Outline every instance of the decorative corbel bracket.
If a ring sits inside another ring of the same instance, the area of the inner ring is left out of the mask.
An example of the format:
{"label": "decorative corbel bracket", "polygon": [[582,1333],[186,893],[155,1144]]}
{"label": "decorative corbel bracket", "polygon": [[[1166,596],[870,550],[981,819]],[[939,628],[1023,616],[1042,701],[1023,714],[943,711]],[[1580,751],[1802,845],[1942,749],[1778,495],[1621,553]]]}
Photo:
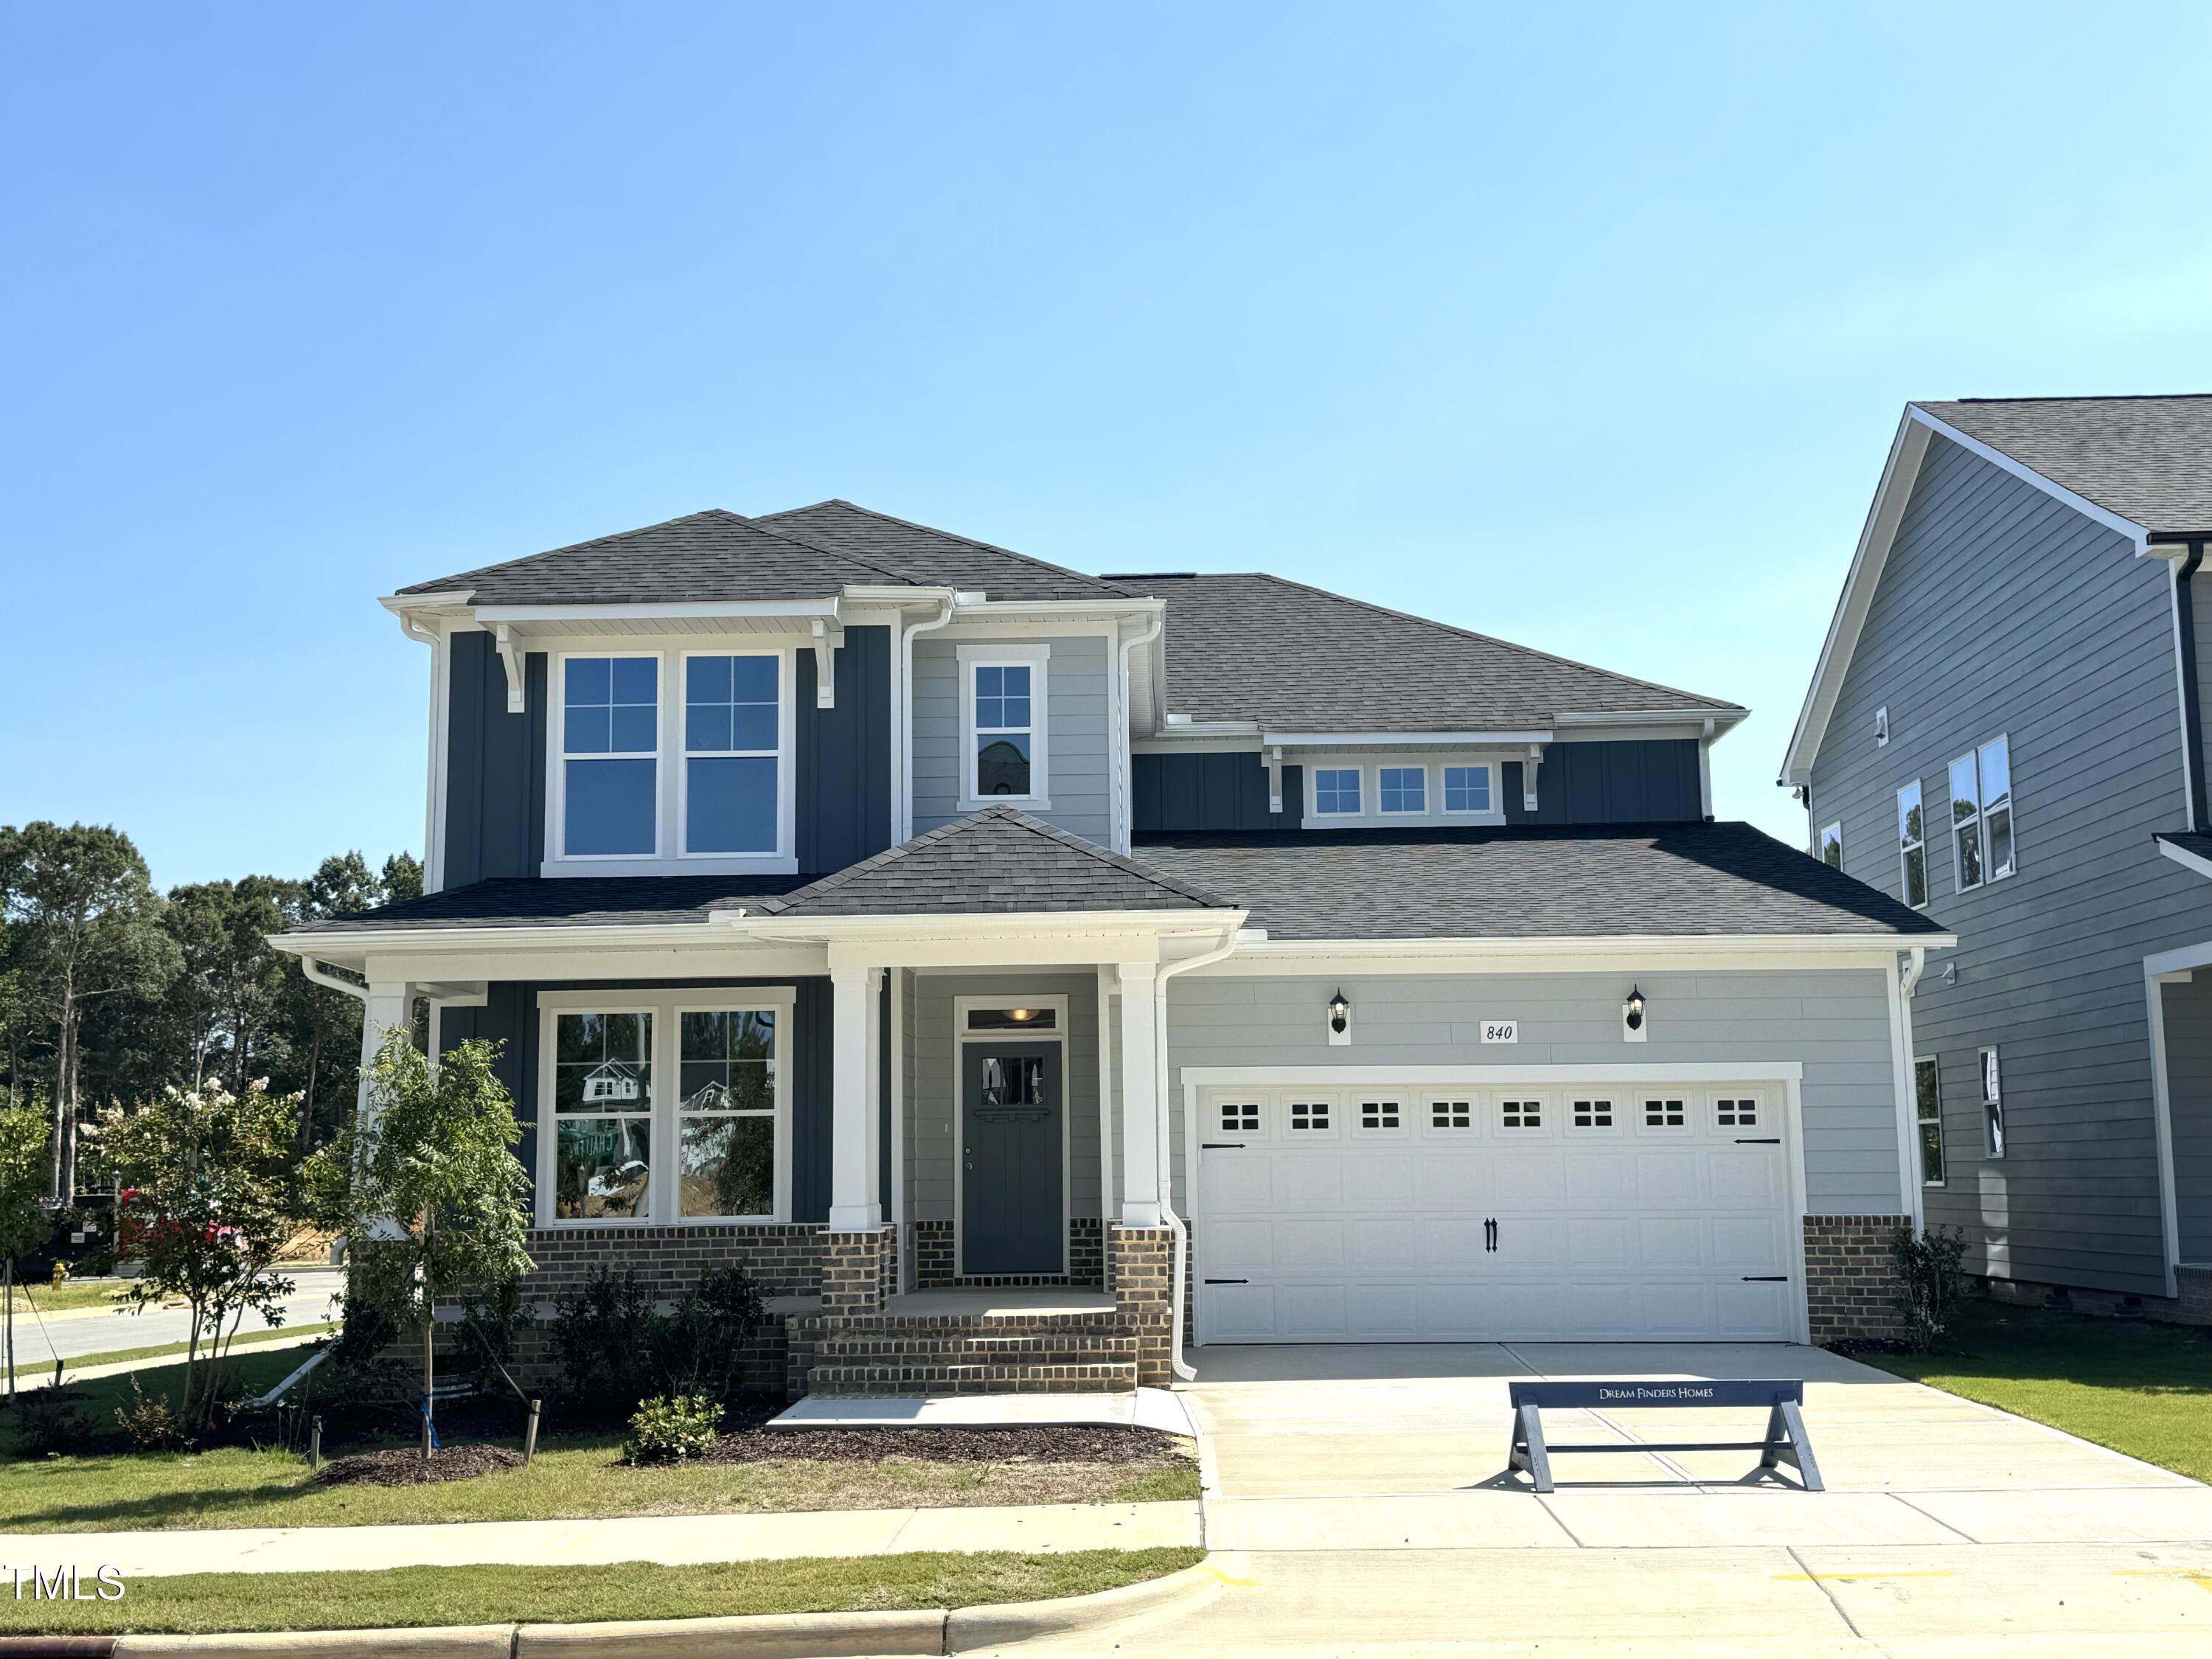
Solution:
{"label": "decorative corbel bracket", "polygon": [[1280,745],[1271,745],[1264,751],[1263,763],[1267,778],[1270,813],[1279,815],[1283,811],[1282,750]]}
{"label": "decorative corbel bracket", "polygon": [[1530,814],[1536,813],[1539,806],[1538,774],[1544,757],[1544,744],[1530,744],[1528,749],[1527,757],[1523,764],[1523,811]]}
{"label": "decorative corbel bracket", "polygon": [[507,713],[517,714],[525,714],[526,706],[526,680],[525,659],[513,641],[507,623],[498,623],[494,626],[495,649],[503,667],[506,683]]}
{"label": "decorative corbel bracket", "polygon": [[844,631],[841,623],[817,618],[811,622],[812,647],[816,656],[817,706],[823,710],[835,708],[834,653],[844,644]]}

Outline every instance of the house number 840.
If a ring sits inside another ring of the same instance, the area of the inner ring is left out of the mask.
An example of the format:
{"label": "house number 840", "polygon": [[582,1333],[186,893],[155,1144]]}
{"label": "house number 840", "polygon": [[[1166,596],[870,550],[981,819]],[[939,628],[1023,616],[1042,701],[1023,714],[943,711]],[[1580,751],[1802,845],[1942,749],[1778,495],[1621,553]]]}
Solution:
{"label": "house number 840", "polygon": [[1493,1043],[1504,1043],[1510,1044],[1517,1042],[1517,1019],[1485,1020],[1481,1026],[1481,1042],[1486,1044]]}

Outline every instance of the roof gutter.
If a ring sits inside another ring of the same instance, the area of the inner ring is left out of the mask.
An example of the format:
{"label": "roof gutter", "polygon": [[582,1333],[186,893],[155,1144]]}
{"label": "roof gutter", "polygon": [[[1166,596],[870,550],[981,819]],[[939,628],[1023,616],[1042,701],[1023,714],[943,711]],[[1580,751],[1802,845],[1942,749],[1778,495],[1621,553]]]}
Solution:
{"label": "roof gutter", "polygon": [[[1158,1134],[1158,1166],[1160,1171],[1160,1212],[1175,1238],[1170,1299],[1170,1363],[1176,1376],[1184,1382],[1195,1381],[1196,1374],[1182,1358],[1184,1291],[1189,1264],[1189,1237],[1188,1227],[1173,1206],[1169,1101],[1168,983],[1172,976],[1225,959],[1238,948],[1238,927],[1230,927],[1219,947],[1172,963],[1162,963],[1154,979],[1155,1117]],[[1188,1174],[1195,1181],[1195,1167]]]}
{"label": "roof gutter", "polygon": [[368,996],[368,987],[336,975],[311,955],[301,954],[298,958],[302,971],[306,977],[315,983],[345,993],[366,1003]]}

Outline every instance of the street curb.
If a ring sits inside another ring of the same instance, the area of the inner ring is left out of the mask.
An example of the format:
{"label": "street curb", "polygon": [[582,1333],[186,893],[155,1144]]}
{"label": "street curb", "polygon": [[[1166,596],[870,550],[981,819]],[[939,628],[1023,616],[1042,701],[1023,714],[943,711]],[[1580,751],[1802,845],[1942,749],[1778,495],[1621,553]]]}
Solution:
{"label": "street curb", "polygon": [[1203,1563],[1164,1577],[1082,1596],[951,1610],[867,1611],[679,1620],[187,1635],[126,1635],[112,1638],[112,1659],[154,1659],[155,1656],[193,1656],[195,1659],[270,1659],[312,1654],[318,1659],[855,1659],[861,1656],[951,1656],[1050,1636],[1082,1632],[1196,1597],[1218,1586],[1218,1578]]}

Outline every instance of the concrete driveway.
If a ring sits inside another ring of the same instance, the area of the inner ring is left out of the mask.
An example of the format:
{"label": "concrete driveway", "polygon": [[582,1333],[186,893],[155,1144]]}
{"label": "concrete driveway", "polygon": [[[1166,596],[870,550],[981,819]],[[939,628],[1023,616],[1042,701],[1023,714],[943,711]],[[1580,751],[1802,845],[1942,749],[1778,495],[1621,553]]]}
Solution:
{"label": "concrete driveway", "polygon": [[[1200,1350],[1188,1399],[1200,1428],[1214,1583],[1186,1604],[1109,1633],[1118,1650],[1205,1653],[1861,1654],[2212,1653],[2212,1489],[2067,1436],[1812,1349],[1762,1345],[1473,1345]],[[1621,1452],[1559,1458],[1558,1492],[1544,1497],[1500,1481],[1509,1436],[1505,1382],[1528,1377],[1804,1377],[1806,1421],[1829,1490],[1814,1495],[1751,1474],[1755,1453],[1662,1454],[1637,1450],[1645,1441],[1758,1437],[1764,1412],[1547,1413],[1555,1438],[1620,1443]],[[1113,1651],[1107,1641],[1085,1638],[1061,1650]]]}

